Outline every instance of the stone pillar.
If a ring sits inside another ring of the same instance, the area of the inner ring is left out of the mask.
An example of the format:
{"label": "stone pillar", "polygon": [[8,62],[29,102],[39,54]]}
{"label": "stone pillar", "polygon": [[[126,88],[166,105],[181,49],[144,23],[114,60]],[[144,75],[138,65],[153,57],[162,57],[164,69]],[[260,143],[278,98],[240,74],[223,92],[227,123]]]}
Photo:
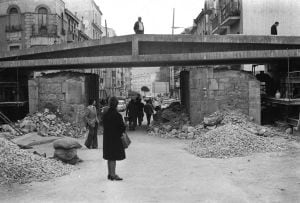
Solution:
{"label": "stone pillar", "polygon": [[33,113],[38,111],[39,98],[38,91],[39,93],[39,89],[38,82],[34,80],[28,80],[28,86],[29,102],[29,113]]}

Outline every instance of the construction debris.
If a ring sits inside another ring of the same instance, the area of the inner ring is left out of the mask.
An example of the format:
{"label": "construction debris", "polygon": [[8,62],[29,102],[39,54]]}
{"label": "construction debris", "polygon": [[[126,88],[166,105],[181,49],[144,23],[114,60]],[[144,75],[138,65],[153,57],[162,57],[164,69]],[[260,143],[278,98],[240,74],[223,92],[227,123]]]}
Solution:
{"label": "construction debris", "polygon": [[[269,137],[280,136],[287,137],[289,136],[287,132],[281,132],[273,127],[262,126],[254,123],[252,118],[244,114],[239,111],[226,110],[222,112],[218,111],[206,117],[204,117],[204,121],[200,124],[196,126],[190,126],[187,115],[183,111],[173,112],[171,116],[160,116],[164,118],[157,119],[149,130],[148,134],[152,136],[158,136],[164,138],[194,139],[195,139],[209,131],[217,128],[220,126],[227,124],[231,124],[236,125],[245,130],[249,132],[258,136]],[[170,111],[162,111],[161,115],[167,113],[168,115]],[[166,120],[167,117],[171,119]]]}
{"label": "construction debris", "polygon": [[[43,113],[39,112],[29,115],[22,120],[18,122],[15,124],[22,132],[27,133],[34,132],[38,132],[39,135],[44,136],[64,136],[77,138],[83,136],[87,128],[83,128],[80,126],[66,122],[61,119],[59,115],[56,115],[48,110],[47,108]],[[9,132],[15,136],[18,136],[18,133],[13,129],[6,125],[2,125],[4,126],[0,126],[1,129],[2,127],[2,131]]]}
{"label": "construction debris", "polygon": [[[162,119],[158,119],[149,130],[148,134],[152,136],[158,136],[164,138],[195,139],[190,145],[188,151],[201,157],[210,158],[224,158],[249,155],[249,154],[257,152],[265,152],[280,151],[286,149],[286,143],[274,143],[275,141],[274,136],[278,136],[286,138],[289,137],[288,132],[281,132],[277,129],[273,127],[262,126],[254,123],[252,118],[238,111],[227,110],[220,112],[216,112],[204,118],[204,121],[200,124],[196,126],[190,126],[186,115],[182,117],[178,112],[169,113],[169,111],[165,112],[173,116],[165,116],[162,118],[171,118],[166,121]],[[163,116],[164,112],[161,113]]]}
{"label": "construction debris", "polygon": [[287,148],[285,143],[275,143],[274,139],[266,137],[258,136],[250,131],[246,130],[240,126],[235,124],[226,124],[216,128],[200,136],[189,145],[188,151],[200,157],[205,158],[226,158],[249,155],[253,153],[266,152],[281,151]]}
{"label": "construction debris", "polygon": [[28,183],[34,181],[45,181],[53,178],[62,176],[70,173],[74,168],[73,166],[63,163],[54,159],[49,159],[26,151],[21,149],[15,144],[3,138],[0,138],[0,184],[21,183]]}

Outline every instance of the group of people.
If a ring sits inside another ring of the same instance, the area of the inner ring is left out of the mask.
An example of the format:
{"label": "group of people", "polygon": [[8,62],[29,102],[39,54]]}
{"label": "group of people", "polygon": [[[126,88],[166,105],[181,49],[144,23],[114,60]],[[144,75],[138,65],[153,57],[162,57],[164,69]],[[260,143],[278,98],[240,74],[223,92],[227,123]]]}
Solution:
{"label": "group of people", "polygon": [[143,102],[140,96],[137,97],[131,99],[127,106],[126,111],[126,117],[128,117],[129,125],[129,130],[136,130],[134,129],[138,126],[137,125],[141,126],[144,116],[144,112],[146,115],[147,120],[147,124],[149,127],[151,120],[151,118],[154,112],[154,111],[151,99],[147,100],[145,105]]}

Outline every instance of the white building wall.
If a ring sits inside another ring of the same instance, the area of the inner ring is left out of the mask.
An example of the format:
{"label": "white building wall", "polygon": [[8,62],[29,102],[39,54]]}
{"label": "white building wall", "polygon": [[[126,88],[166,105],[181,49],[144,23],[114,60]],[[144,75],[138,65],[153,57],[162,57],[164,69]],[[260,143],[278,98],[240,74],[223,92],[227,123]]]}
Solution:
{"label": "white building wall", "polygon": [[278,31],[278,35],[293,36],[300,35],[300,19],[299,15],[300,11],[300,0],[243,0],[242,2],[243,34],[252,35],[270,35],[270,29],[272,25],[275,21],[279,21]]}

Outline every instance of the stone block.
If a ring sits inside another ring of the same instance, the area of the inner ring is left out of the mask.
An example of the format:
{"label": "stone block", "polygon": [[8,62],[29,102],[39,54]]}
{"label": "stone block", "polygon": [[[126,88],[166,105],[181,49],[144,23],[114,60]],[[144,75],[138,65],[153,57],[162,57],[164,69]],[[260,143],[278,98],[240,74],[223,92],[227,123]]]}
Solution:
{"label": "stone block", "polygon": [[52,93],[61,94],[62,92],[62,90],[61,83],[40,83],[40,92],[47,93]]}
{"label": "stone block", "polygon": [[218,81],[215,79],[209,79],[209,90],[218,90],[219,88]]}

